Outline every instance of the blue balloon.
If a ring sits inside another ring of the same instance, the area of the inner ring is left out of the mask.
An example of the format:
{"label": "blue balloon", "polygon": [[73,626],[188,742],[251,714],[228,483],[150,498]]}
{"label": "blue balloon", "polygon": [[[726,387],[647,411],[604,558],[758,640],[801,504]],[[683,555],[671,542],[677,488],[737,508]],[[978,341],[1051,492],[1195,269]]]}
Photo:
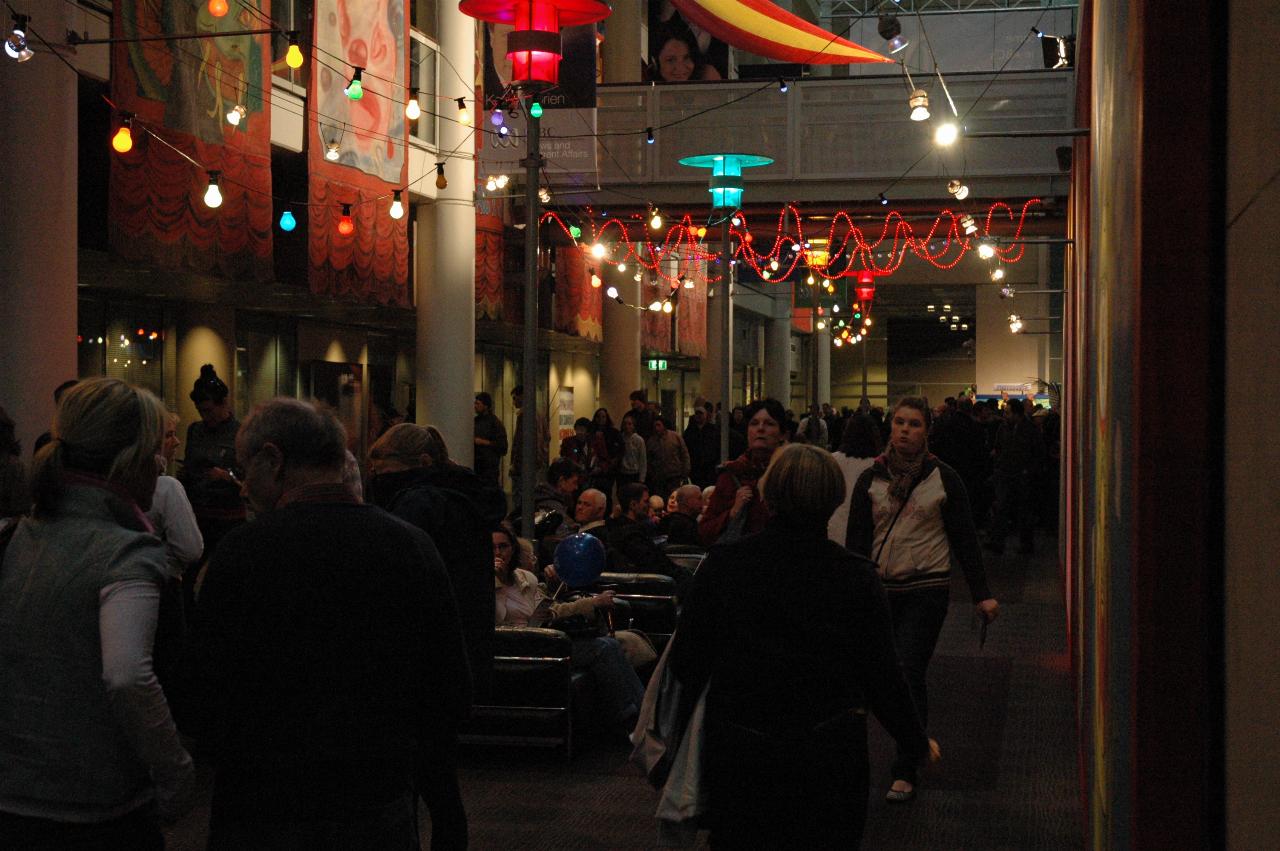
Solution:
{"label": "blue balloon", "polygon": [[571,588],[581,588],[591,585],[597,581],[605,566],[606,556],[604,545],[598,538],[584,533],[576,533],[564,539],[557,545],[554,555],[554,563],[558,577]]}

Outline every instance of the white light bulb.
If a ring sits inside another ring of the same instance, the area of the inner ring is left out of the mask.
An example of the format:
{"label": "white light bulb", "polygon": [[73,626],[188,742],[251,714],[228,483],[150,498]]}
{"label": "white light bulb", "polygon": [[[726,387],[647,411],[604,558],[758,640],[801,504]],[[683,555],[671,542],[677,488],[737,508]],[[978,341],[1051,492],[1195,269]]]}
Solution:
{"label": "white light bulb", "polygon": [[997,268],[992,271],[991,276],[992,281],[999,281],[1003,279],[1005,275],[1003,268]]}
{"label": "white light bulb", "polygon": [[627,267],[625,262],[620,262],[617,266],[618,272],[622,273],[626,272]]}
{"label": "white light bulb", "polygon": [[328,161],[338,161],[340,157],[340,150],[338,142],[334,141],[327,144],[324,158]]}
{"label": "white light bulb", "polygon": [[834,304],[832,308],[833,313],[837,313],[840,311],[840,307],[838,304]]}
{"label": "white light bulb", "polygon": [[741,219],[735,215],[731,220],[731,224],[735,227],[741,227]]}
{"label": "white light bulb", "polygon": [[673,310],[673,304],[669,301],[665,301],[662,305],[662,312],[670,314]]}
{"label": "white light bulb", "polygon": [[984,259],[991,259],[995,253],[994,247],[988,242],[984,242],[980,243],[977,250],[980,258]]}
{"label": "white light bulb", "polygon": [[606,290],[606,296],[612,299],[616,299],[619,293],[616,287],[610,285]]}
{"label": "white light bulb", "polygon": [[955,142],[959,134],[959,130],[955,123],[948,121],[940,124],[935,131],[935,143],[941,146],[949,146]]}
{"label": "white light bulb", "polygon": [[227,122],[234,126],[239,126],[240,122],[247,114],[247,108],[240,104],[236,104],[226,115]]}
{"label": "white light bulb", "polygon": [[824,321],[819,320],[816,326],[818,331],[825,330],[826,326]]}
{"label": "white light bulb", "polygon": [[684,289],[692,289],[696,286],[694,280],[690,278],[686,278],[683,283]]}
{"label": "white light bulb", "polygon": [[204,195],[204,201],[207,206],[211,208],[217,208],[223,203],[223,197],[217,184],[216,179],[211,179],[205,194]]}
{"label": "white light bulb", "polygon": [[402,218],[404,214],[404,210],[403,205],[398,196],[393,201],[390,207],[389,213],[392,219],[398,220]]}
{"label": "white light bulb", "polygon": [[642,273],[638,270],[633,277],[634,282],[642,282]]}
{"label": "white light bulb", "polygon": [[496,182],[499,189],[503,189],[507,186],[509,181],[509,177],[505,174],[501,174],[496,177]]}
{"label": "white light bulb", "polygon": [[416,94],[408,100],[405,107],[405,117],[410,120],[415,120],[419,119],[422,113]]}
{"label": "white light bulb", "polygon": [[485,187],[486,191],[492,192],[496,191],[498,187],[496,181],[493,177],[489,177],[486,182]]}
{"label": "white light bulb", "polygon": [[659,213],[655,212],[651,218],[649,224],[652,229],[657,230],[663,226],[663,219]]}
{"label": "white light bulb", "polygon": [[598,259],[603,258],[606,252],[605,247],[601,242],[596,242],[591,247],[591,253],[594,258]]}
{"label": "white light bulb", "polygon": [[780,265],[778,259],[774,259],[770,261],[770,269],[774,271],[778,270]]}
{"label": "white light bulb", "polygon": [[660,312],[662,308],[662,302],[655,300],[650,304],[648,310],[656,312]]}

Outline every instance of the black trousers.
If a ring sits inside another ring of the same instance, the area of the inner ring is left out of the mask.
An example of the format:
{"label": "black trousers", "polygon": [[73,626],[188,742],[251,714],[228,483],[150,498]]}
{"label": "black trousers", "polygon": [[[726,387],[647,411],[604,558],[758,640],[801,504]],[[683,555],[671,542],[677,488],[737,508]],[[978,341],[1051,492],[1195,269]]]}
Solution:
{"label": "black trousers", "polygon": [[[949,602],[949,588],[939,588],[888,594],[893,624],[894,641],[900,665],[917,711],[922,726],[927,730],[928,715],[927,682],[927,670],[947,614]],[[893,766],[893,780],[906,780],[914,785],[917,781],[917,764],[915,758],[899,750]]]}

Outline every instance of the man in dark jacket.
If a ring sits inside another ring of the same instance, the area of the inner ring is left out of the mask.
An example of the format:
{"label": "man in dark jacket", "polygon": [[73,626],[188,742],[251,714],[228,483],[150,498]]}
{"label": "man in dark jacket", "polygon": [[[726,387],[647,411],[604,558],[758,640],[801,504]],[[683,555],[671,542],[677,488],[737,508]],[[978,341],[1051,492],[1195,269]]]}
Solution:
{"label": "man in dark jacket", "polygon": [[258,518],[227,533],[215,554],[200,593],[188,672],[193,695],[192,728],[217,764],[209,836],[210,849],[293,846],[403,847],[417,843],[413,780],[415,769],[451,740],[470,703],[469,674],[457,612],[445,568],[429,536],[373,506],[360,504],[342,481],[346,439],[341,425],[330,415],[298,400],[278,399],[256,407],[237,435],[237,459],[245,472],[243,490]]}
{"label": "man in dark jacket", "polygon": [[493,412],[493,398],[488,392],[475,393],[474,447],[474,472],[485,485],[500,486],[500,471],[501,457],[507,454],[508,446],[507,435],[501,422]]}
{"label": "man in dark jacket", "polygon": [[648,489],[642,483],[631,483],[620,489],[619,504],[622,510],[621,516],[607,521],[609,570],[617,572],[640,572],[661,574],[675,578],[677,587],[677,596],[681,596],[693,578],[693,572],[669,559],[654,542],[649,522],[651,514]]}
{"label": "man in dark jacket", "polygon": [[658,524],[658,534],[666,536],[666,543],[701,547],[702,543],[698,533],[697,520],[703,508],[702,490],[696,485],[691,484],[682,486],[676,490],[674,509],[666,514]]}

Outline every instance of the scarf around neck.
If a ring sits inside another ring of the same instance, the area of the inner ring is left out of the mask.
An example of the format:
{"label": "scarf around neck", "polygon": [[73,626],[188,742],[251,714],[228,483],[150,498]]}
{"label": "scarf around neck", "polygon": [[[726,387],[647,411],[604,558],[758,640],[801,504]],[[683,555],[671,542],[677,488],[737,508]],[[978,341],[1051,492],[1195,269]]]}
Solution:
{"label": "scarf around neck", "polygon": [[908,459],[901,455],[892,444],[883,457],[891,479],[889,490],[890,497],[898,501],[902,501],[906,499],[920,474],[924,460],[928,453],[927,450],[921,452],[913,459]]}

